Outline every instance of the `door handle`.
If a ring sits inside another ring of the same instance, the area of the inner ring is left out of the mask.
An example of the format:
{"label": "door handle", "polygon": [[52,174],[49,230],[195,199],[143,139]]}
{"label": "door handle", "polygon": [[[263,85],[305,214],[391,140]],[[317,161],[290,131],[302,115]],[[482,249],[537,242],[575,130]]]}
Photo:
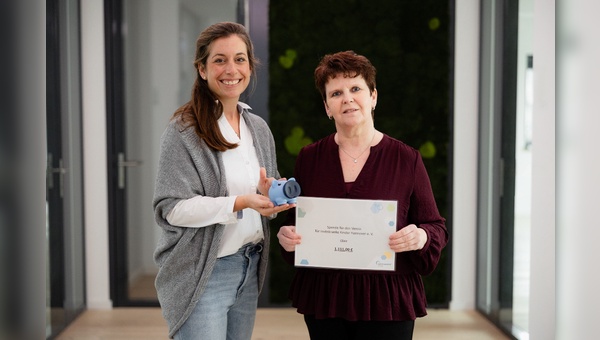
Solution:
{"label": "door handle", "polygon": [[143,163],[140,161],[129,161],[125,160],[125,155],[121,152],[119,153],[118,154],[118,188],[120,189],[124,189],[125,187],[125,168],[128,167],[136,167],[141,165]]}
{"label": "door handle", "polygon": [[53,156],[50,152],[47,157],[47,189],[54,189],[54,174],[59,174],[59,194],[61,198],[64,197],[64,177],[67,172],[67,168],[63,167],[63,161],[61,158],[59,161],[59,167],[55,168],[53,166]]}

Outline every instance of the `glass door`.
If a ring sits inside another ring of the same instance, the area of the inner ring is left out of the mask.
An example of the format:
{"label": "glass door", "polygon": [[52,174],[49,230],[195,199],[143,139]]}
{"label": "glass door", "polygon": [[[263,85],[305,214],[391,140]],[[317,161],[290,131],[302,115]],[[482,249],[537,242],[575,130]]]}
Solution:
{"label": "glass door", "polygon": [[531,179],[532,131],[531,121],[533,57],[532,53],[532,34],[533,0],[507,1],[481,1],[482,12],[480,122],[479,179],[477,286],[477,308],[507,333],[518,339],[528,339],[530,251]]}
{"label": "glass door", "polygon": [[111,259],[111,298],[116,306],[158,306],[154,282],[157,270],[153,260],[153,253],[160,231],[154,221],[152,202],[161,135],[174,111],[189,99],[195,75],[193,65],[195,50],[195,41],[199,33],[210,24],[221,21],[233,21],[244,22],[245,1],[233,0],[184,0],[174,1],[106,0],[107,54],[108,71],[107,78],[109,144],[109,199]]}
{"label": "glass door", "polygon": [[47,2],[47,88],[47,170],[46,185],[47,221],[46,225],[47,247],[47,278],[46,282],[47,302],[46,318],[47,328],[46,335],[50,337],[57,334],[85,308],[83,229],[83,196],[81,118],[79,38],[79,0],[55,0]]}

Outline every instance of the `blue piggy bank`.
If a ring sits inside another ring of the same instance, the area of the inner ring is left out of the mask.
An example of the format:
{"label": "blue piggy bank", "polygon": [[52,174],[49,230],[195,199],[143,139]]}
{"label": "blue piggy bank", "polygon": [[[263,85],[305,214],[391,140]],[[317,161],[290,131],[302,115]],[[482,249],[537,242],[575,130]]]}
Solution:
{"label": "blue piggy bank", "polygon": [[274,180],[271,185],[269,189],[269,197],[276,207],[287,203],[296,203],[296,199],[300,194],[301,191],[300,186],[293,177],[287,180]]}

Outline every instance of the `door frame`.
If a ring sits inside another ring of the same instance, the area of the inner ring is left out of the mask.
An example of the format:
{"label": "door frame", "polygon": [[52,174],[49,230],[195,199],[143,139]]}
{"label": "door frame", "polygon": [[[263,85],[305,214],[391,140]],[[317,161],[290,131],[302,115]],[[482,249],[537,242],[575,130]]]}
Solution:
{"label": "door frame", "polygon": [[125,144],[125,101],[123,27],[123,0],[104,0],[105,34],[106,84],[107,118],[107,168],[109,231],[110,294],[114,307],[126,306],[159,307],[158,301],[133,300],[129,298],[128,290],[127,235],[126,202],[127,204],[125,188],[119,188],[119,179],[120,155],[126,155]]}

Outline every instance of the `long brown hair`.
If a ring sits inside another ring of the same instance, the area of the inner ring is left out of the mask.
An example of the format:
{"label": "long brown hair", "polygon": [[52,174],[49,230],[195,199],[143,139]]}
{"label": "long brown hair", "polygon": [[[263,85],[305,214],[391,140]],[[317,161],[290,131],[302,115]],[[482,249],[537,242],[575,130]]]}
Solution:
{"label": "long brown hair", "polygon": [[207,81],[202,79],[198,71],[199,66],[206,67],[207,59],[209,55],[212,42],[218,39],[236,35],[242,39],[246,45],[249,64],[252,74],[252,81],[254,86],[256,79],[256,68],[258,65],[258,61],[254,55],[253,45],[246,29],[243,25],[231,22],[221,22],[210,26],[203,31],[199,36],[196,42],[196,52],[195,59],[193,64],[196,72],[196,79],[193,86],[190,101],[179,108],[174,113],[173,118],[180,117],[185,127],[193,126],[199,138],[205,141],[208,146],[218,151],[227,151],[225,150],[236,148],[237,144],[227,142],[221,133],[218,124],[218,120],[223,111],[222,105],[217,99],[213,92],[209,89]]}

